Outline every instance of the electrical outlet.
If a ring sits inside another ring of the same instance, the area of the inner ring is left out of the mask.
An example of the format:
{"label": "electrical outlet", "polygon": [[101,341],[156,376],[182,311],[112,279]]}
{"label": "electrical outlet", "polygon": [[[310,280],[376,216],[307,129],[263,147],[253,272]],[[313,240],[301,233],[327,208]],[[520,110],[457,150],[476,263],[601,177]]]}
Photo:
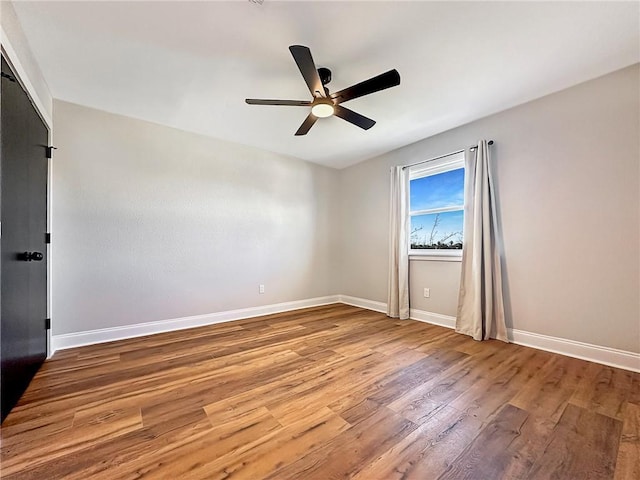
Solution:
{"label": "electrical outlet", "polygon": [[430,288],[424,288],[424,290],[423,294],[425,298],[430,298]]}
{"label": "electrical outlet", "polygon": [[265,292],[265,286],[262,284],[260,284],[259,287],[259,292],[260,294],[264,294]]}

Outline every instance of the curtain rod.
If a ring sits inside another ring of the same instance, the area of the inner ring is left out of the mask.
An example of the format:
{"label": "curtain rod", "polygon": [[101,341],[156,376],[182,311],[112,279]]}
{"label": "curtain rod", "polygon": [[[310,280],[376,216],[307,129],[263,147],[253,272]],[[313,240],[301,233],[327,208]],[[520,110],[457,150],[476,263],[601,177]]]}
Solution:
{"label": "curtain rod", "polygon": [[[446,154],[442,155],[432,158],[411,164],[403,166],[403,169],[418,165],[424,163],[426,163],[441,159],[450,156],[465,152],[467,150],[463,149]],[[468,150],[477,150],[477,144],[468,148]],[[486,143],[489,145],[493,145],[494,141],[492,139]]]}
{"label": "curtain rod", "polygon": [[[477,145],[476,145],[469,147],[469,150],[474,150],[478,148]],[[494,144],[494,141],[492,140],[490,140],[486,143],[490,146]]]}

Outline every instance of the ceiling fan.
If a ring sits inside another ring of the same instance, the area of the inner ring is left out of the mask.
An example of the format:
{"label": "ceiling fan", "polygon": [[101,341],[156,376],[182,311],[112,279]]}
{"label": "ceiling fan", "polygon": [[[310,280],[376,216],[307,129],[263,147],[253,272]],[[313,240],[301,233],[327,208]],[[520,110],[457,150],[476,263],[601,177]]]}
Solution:
{"label": "ceiling fan", "polygon": [[302,106],[311,107],[311,111],[295,134],[296,136],[305,135],[318,119],[335,115],[363,129],[368,130],[377,122],[340,105],[344,102],[389,88],[400,84],[400,74],[394,69],[334,93],[330,94],[328,89],[325,85],[331,81],[331,71],[326,68],[316,68],[309,47],[294,44],[289,49],[313,97],[313,101],[293,100],[246,99],[246,104],[257,105]]}

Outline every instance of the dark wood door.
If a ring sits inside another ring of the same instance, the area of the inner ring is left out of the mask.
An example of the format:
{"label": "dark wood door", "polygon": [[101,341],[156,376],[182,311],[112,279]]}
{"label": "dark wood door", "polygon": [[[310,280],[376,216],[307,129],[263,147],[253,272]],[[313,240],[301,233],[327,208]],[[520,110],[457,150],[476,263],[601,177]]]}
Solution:
{"label": "dark wood door", "polygon": [[2,67],[0,135],[0,213],[1,217],[0,244],[1,251],[0,264],[0,306],[1,414],[3,420],[15,404],[46,357],[47,351],[46,317],[47,313],[47,256],[46,245],[48,165],[46,155],[46,147],[48,143],[48,130],[6,61],[2,57]]}

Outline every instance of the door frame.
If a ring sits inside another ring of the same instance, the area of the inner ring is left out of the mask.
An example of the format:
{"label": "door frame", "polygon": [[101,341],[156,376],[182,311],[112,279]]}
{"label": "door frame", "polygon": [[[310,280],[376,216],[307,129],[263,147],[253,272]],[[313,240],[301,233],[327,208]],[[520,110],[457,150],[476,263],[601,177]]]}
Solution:
{"label": "door frame", "polygon": [[[46,110],[43,102],[30,80],[26,70],[20,61],[19,57],[8,38],[4,29],[0,25],[0,48],[1,54],[5,59],[12,69],[16,76],[18,81],[27,94],[36,111],[44,123],[48,131],[48,144],[53,146],[53,120]],[[46,244],[47,250],[47,318],[51,318],[51,327],[53,327],[54,320],[51,315],[52,307],[52,282],[51,278],[52,262],[52,253],[53,255],[52,243]],[[51,210],[52,202],[52,192],[53,166],[52,159],[48,159],[47,162],[47,232],[51,232],[52,226]],[[53,353],[52,348],[52,328],[47,330],[47,358],[50,358]],[[1,234],[1,222],[0,224],[0,236]]]}

